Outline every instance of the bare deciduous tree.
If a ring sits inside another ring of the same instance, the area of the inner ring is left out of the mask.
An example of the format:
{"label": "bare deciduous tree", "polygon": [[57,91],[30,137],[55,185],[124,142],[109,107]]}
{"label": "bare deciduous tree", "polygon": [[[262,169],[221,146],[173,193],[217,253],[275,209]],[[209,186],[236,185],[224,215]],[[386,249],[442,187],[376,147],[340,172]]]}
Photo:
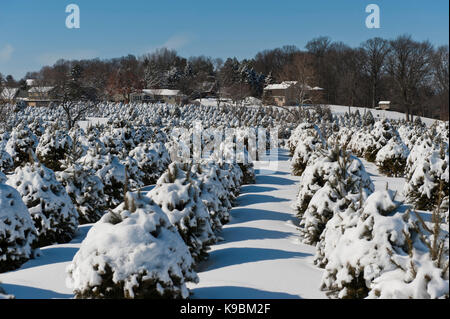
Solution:
{"label": "bare deciduous tree", "polygon": [[410,36],[404,35],[394,40],[390,41],[390,51],[387,60],[387,68],[389,73],[393,79],[396,86],[397,97],[406,114],[406,120],[411,121],[412,112],[418,104],[418,93],[421,86],[428,82],[431,74],[431,56],[433,51],[433,47],[428,41],[422,42],[415,42]]}
{"label": "bare deciduous tree", "polygon": [[95,89],[82,86],[80,82],[83,70],[78,64],[74,65],[64,81],[58,86],[59,91],[62,95],[62,107],[66,116],[66,124],[69,130],[75,126],[76,124],[87,112],[95,107],[95,103],[94,102],[96,98],[95,93]]}
{"label": "bare deciduous tree", "polygon": [[449,50],[449,46],[442,46],[437,49],[433,55],[432,62],[433,81],[433,85],[437,99],[437,103],[440,104],[440,118],[443,120],[448,120],[449,116]]}
{"label": "bare deciduous tree", "polygon": [[375,108],[377,102],[378,96],[378,87],[382,76],[385,70],[385,64],[386,58],[389,52],[389,42],[381,38],[375,37],[377,38],[370,39],[366,41],[362,44],[362,48],[364,55],[363,71],[367,74],[370,80],[372,103],[372,108]]}

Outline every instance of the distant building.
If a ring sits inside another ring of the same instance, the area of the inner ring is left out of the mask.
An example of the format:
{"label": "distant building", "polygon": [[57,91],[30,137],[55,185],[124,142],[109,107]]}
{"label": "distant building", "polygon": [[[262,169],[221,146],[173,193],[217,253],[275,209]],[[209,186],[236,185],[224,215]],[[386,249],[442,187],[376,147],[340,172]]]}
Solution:
{"label": "distant building", "polygon": [[32,87],[35,86],[36,82],[36,80],[34,79],[26,79],[26,84],[28,87]]}
{"label": "distant building", "polygon": [[378,106],[377,105],[376,109],[383,110],[390,110],[391,108],[391,101],[379,101]]}
{"label": "distant building", "polygon": [[[264,105],[268,105],[285,106],[294,105],[298,104],[297,99],[298,85],[299,85],[297,81],[286,81],[276,84],[269,84],[264,88],[263,93],[262,101]],[[306,86],[306,90],[310,91],[319,92],[324,90],[319,87],[314,87]]]}
{"label": "distant building", "polygon": [[59,101],[56,96],[56,87],[50,86],[35,86],[28,90],[28,97],[26,100],[27,105],[33,107],[48,106]]}
{"label": "distant building", "polygon": [[217,83],[212,81],[204,81],[206,82],[201,82],[198,86],[196,90],[197,91],[194,97],[195,98],[211,98],[216,97],[217,85]]}
{"label": "distant building", "polygon": [[154,103],[158,103],[158,102],[162,103],[171,104],[181,104],[185,96],[180,93],[180,90],[164,89],[144,89],[140,92],[136,93],[132,93],[130,96],[130,102]]}
{"label": "distant building", "polygon": [[275,105],[279,106],[294,105],[295,103],[295,85],[298,83],[295,81],[285,81],[278,84],[270,84],[265,87],[263,91],[263,95],[262,100],[263,100],[263,104],[268,105]]}

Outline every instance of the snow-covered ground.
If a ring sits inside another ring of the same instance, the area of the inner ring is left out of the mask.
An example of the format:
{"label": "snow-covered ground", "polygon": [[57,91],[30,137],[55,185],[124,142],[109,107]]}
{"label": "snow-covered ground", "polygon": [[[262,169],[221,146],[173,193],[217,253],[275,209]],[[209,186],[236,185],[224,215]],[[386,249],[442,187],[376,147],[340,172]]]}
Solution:
{"label": "snow-covered ground", "polygon": [[[378,110],[369,108],[349,106],[335,105],[329,105],[331,112],[336,115],[343,115],[350,110],[353,112],[359,111],[361,115],[368,111],[372,112],[375,119],[382,119],[384,118],[396,120],[400,120],[405,119],[405,114],[400,112],[385,110]],[[198,102],[202,105],[207,106],[217,106],[217,100],[212,98],[205,98],[196,100]],[[255,98],[248,98],[247,103],[243,103],[247,106],[252,106],[257,107],[261,105],[261,101]],[[436,120],[428,118],[421,117],[421,119],[427,126],[431,126]],[[222,104],[232,105],[231,101],[224,101]]]}
{"label": "snow-covered ground", "polygon": [[[287,151],[281,149],[276,170],[270,171],[260,169],[264,162],[256,162],[256,184],[243,186],[241,194],[238,199],[238,205],[231,210],[231,222],[224,226],[221,236],[225,239],[212,247],[209,259],[201,264],[197,271],[200,278],[200,283],[187,285],[193,293],[192,298],[256,298],[260,299],[291,298],[327,298],[319,288],[323,271],[312,263],[316,247],[300,244],[295,215],[291,206],[296,197],[300,177],[292,176],[289,157]],[[41,248],[41,256],[27,262],[18,270],[0,274],[1,285],[6,292],[18,298],[46,299],[51,298],[73,298],[72,291],[65,285],[66,275],[65,270],[73,258],[92,225],[82,225],[78,230],[76,237],[69,243]],[[398,192],[400,200],[404,182],[404,178],[388,178],[379,174],[376,165],[362,160],[375,185],[376,190],[384,190],[388,181],[388,188]],[[143,191],[149,191],[150,186]]]}
{"label": "snow-covered ground", "polygon": [[262,173],[258,168],[260,163],[255,163],[256,173],[256,184],[244,186],[238,201],[239,205],[231,211],[232,218],[230,223],[224,226],[222,234],[224,241],[213,246],[208,261],[202,265],[199,273],[200,281],[199,285],[190,285],[195,298],[326,298],[325,294],[320,291],[319,287],[322,271],[313,264],[314,247],[301,244],[295,224],[295,215],[291,207],[292,201],[296,198],[298,178],[290,175],[290,163],[286,152],[281,152],[277,171]]}
{"label": "snow-covered ground", "polygon": [[396,198],[399,202],[404,200],[403,190],[405,183],[405,178],[401,177],[388,177],[379,173],[378,169],[375,163],[369,162],[363,158],[360,158],[367,172],[372,180],[375,187],[375,191],[381,191],[386,189],[386,185],[389,190],[396,192]]}
{"label": "snow-covered ground", "polygon": [[[291,176],[289,159],[285,152],[281,152],[278,169],[271,173],[259,171],[257,162],[257,184],[244,186],[236,207],[231,212],[231,222],[225,226],[221,235],[225,239],[212,247],[209,260],[203,263],[198,270],[200,284],[190,284],[194,298],[326,298],[319,288],[322,271],[313,265],[314,247],[300,244],[295,223],[294,212],[290,207],[296,196],[298,177]],[[49,246],[41,249],[41,256],[26,263],[19,270],[0,274],[0,281],[7,293],[12,294],[17,298],[72,298],[73,294],[65,285],[65,269],[79,248],[91,225],[84,225],[79,228],[76,238],[67,244]]]}
{"label": "snow-covered ground", "polygon": [[65,269],[73,259],[87,233],[92,225],[83,225],[78,228],[77,236],[69,243],[49,246],[41,249],[41,256],[27,262],[18,270],[0,274],[0,280],[2,288],[9,294],[13,295],[18,299],[51,299],[72,298],[73,296],[71,289],[67,288],[65,283],[66,277]]}
{"label": "snow-covered ground", "polygon": [[[368,111],[372,112],[375,119],[383,119],[383,118],[395,120],[399,120],[406,119],[405,114],[400,112],[391,111],[385,110],[379,110],[360,107],[354,107],[335,105],[329,105],[331,112],[336,115],[344,115],[349,109],[353,112],[359,111],[361,115]],[[428,118],[422,117],[421,119],[427,126],[431,126],[436,120]]]}

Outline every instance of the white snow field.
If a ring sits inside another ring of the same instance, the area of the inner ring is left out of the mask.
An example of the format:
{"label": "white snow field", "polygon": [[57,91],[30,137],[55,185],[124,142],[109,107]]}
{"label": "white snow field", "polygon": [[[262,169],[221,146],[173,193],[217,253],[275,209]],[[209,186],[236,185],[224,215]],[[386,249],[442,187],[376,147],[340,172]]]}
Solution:
{"label": "white snow field", "polygon": [[313,264],[313,257],[316,249],[312,246],[304,245],[299,242],[298,230],[295,225],[295,214],[291,206],[297,195],[299,177],[290,175],[290,162],[286,151],[280,151],[277,171],[260,170],[264,162],[255,162],[256,178],[256,184],[243,186],[238,202],[238,206],[231,210],[231,222],[224,226],[222,234],[224,241],[212,246],[209,259],[202,266],[198,274],[200,278],[199,284],[187,286],[193,290],[193,298],[259,298],[282,299],[305,298],[326,298],[325,294],[318,289],[323,271]]}
{"label": "white snow field", "polygon": [[[349,106],[333,105],[329,105],[331,112],[335,115],[343,115],[350,110],[351,112],[355,112],[358,110],[362,116],[366,112],[370,111],[373,115],[375,119],[382,119],[384,118],[394,120],[400,120],[405,119],[405,114],[400,112],[385,110],[380,110],[369,108]],[[432,125],[436,120],[429,118],[424,117],[420,117],[423,123],[427,125],[428,127]],[[416,116],[413,117],[416,118]]]}
{"label": "white snow field", "polygon": [[[198,272],[200,283],[187,286],[193,291],[192,298],[323,298],[327,297],[318,289],[323,271],[313,264],[314,247],[300,244],[297,230],[294,224],[295,216],[291,205],[296,196],[299,177],[291,176],[289,158],[286,151],[281,150],[279,158],[277,171],[258,170],[264,162],[255,162],[257,175],[256,184],[243,186],[237,205],[231,212],[231,222],[224,226],[221,236],[225,239],[212,247],[209,259],[200,265]],[[0,283],[5,291],[19,299],[73,298],[72,291],[65,285],[66,275],[65,271],[92,225],[84,225],[79,228],[77,235],[70,243],[50,246],[41,248],[41,256],[27,262],[18,270],[0,274]]]}
{"label": "white snow field", "polygon": [[[238,201],[238,205],[231,210],[231,221],[223,227],[221,235],[223,240],[211,247],[209,259],[201,263],[197,271],[200,280],[198,284],[189,283],[188,287],[192,293],[191,298],[217,299],[226,298],[271,299],[326,298],[326,294],[319,289],[323,271],[312,263],[316,247],[300,243],[295,212],[291,207],[296,198],[300,177],[291,175],[290,157],[287,150],[280,150],[275,170],[265,170],[267,162],[255,162],[256,184],[243,186]],[[76,236],[70,243],[49,246],[40,249],[40,256],[23,264],[20,269],[0,274],[1,285],[4,290],[18,299],[30,299],[73,298],[73,293],[66,285],[66,268],[71,262],[92,224],[79,226]],[[387,181],[390,190],[398,192],[398,200],[402,197],[401,192],[405,182],[404,178],[389,178],[379,173],[376,165],[362,159],[367,171],[370,175],[377,190],[385,190]],[[153,186],[145,187],[144,192],[151,190]]]}

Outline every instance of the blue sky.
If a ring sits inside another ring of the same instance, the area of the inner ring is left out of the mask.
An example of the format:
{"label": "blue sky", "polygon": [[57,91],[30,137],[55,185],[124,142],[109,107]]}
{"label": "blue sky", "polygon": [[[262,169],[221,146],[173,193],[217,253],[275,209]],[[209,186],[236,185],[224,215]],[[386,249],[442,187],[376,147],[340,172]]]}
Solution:
{"label": "blue sky", "polygon": [[[158,0],[68,0],[0,0],[0,73],[11,74],[20,79],[28,71],[38,70],[44,65],[53,64],[58,58],[75,59],[100,57],[109,58],[132,54],[138,56],[163,46],[175,49],[183,56],[200,55],[225,58],[231,56],[241,58],[252,58],[258,51],[293,44],[302,49],[311,38],[326,35],[337,41],[342,41],[352,46],[357,46],[362,42],[375,36],[390,38],[407,33],[417,40],[428,40],[434,45],[448,44],[449,32],[449,0],[394,0],[311,0],[307,1],[299,0]],[[369,29],[365,28],[366,6],[371,3],[379,5],[381,12],[381,29]],[[81,29],[66,29],[65,22],[67,15],[64,8],[71,3],[77,4],[81,12]]]}

